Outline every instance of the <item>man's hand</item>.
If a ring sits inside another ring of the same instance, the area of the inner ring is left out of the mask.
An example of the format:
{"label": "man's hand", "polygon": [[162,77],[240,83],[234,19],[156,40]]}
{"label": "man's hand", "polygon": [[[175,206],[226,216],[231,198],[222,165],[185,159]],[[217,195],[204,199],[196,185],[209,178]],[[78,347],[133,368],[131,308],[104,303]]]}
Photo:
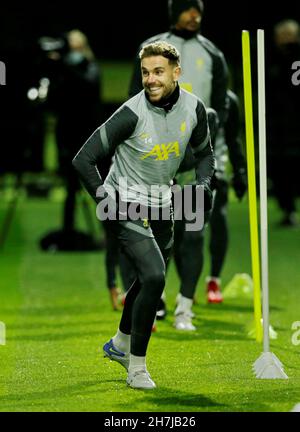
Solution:
{"label": "man's hand", "polygon": [[242,199],[247,189],[247,178],[246,171],[243,167],[234,173],[232,184],[237,198],[240,200]]}

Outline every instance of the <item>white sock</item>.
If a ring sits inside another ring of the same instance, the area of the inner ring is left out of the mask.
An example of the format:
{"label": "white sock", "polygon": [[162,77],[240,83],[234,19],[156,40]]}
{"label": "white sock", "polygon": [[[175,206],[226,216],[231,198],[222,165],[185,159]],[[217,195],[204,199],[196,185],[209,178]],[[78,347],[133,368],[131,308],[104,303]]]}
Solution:
{"label": "white sock", "polygon": [[130,343],[131,335],[128,335],[123,333],[118,329],[116,334],[113,338],[112,337],[114,346],[121,351],[127,353],[129,353],[130,349]]}
{"label": "white sock", "polygon": [[130,354],[129,368],[129,372],[133,372],[141,370],[146,370],[146,357],[144,356],[137,356]]}
{"label": "white sock", "polygon": [[192,308],[193,300],[185,297],[181,295],[179,299],[178,298],[178,303],[177,307],[175,311],[175,315],[182,313],[189,312],[190,312]]}
{"label": "white sock", "polygon": [[218,277],[207,276],[206,279],[206,283],[211,282],[209,281],[214,281],[218,284],[220,285],[221,283],[221,279]]}

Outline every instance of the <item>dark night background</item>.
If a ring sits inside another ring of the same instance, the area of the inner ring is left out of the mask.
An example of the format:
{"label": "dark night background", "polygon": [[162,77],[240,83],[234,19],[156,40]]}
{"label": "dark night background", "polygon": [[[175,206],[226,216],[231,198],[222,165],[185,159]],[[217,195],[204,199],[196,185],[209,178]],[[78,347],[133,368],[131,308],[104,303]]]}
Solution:
{"label": "dark night background", "polygon": [[[92,48],[99,60],[124,60],[131,61],[135,55],[140,42],[153,35],[167,30],[169,26],[168,19],[167,0],[154,0],[150,2],[136,1],[98,1],[87,0],[81,3],[45,0],[41,2],[20,2],[10,1],[1,5],[0,20],[0,60],[6,62],[7,74],[7,84],[13,81],[16,72],[20,78],[20,69],[23,75],[30,74],[30,66],[35,62],[37,41],[40,36],[59,36],[65,31],[74,28],[78,28],[88,35]],[[255,49],[255,30],[259,28],[265,29],[266,45],[266,52],[271,41],[273,24],[284,18],[293,18],[300,21],[300,7],[299,2],[294,0],[280,1],[247,0],[237,1],[204,0],[205,8],[201,29],[203,34],[214,42],[224,53],[231,70],[240,70],[242,62],[241,53],[241,32],[244,28],[252,31],[252,45]],[[235,85],[240,86],[240,77]]]}
{"label": "dark night background", "polygon": [[[167,4],[167,0],[135,1],[104,1],[86,0],[81,3],[45,0],[41,2],[20,2],[10,1],[2,4],[0,14],[0,60],[6,64],[6,86],[0,86],[1,134],[2,143],[11,138],[11,130],[16,130],[15,126],[17,121],[19,133],[28,126],[29,122],[33,123],[32,127],[36,130],[36,125],[30,112],[26,95],[28,89],[36,84],[41,76],[38,64],[38,39],[42,36],[58,37],[64,32],[73,28],[79,28],[87,35],[96,57],[101,61],[132,61],[141,42],[151,36],[168,30],[169,26]],[[272,36],[272,29],[275,23],[284,18],[293,18],[300,21],[300,2],[292,0],[282,1],[234,1],[204,0],[205,7],[201,30],[204,35],[215,43],[224,53],[231,72],[231,86],[241,97],[242,93],[242,76],[241,31],[246,28],[251,31],[252,50],[255,51],[256,29],[261,28],[265,29],[267,55]],[[255,56],[253,56],[253,67],[255,67]],[[16,153],[13,149],[12,156]]]}
{"label": "dark night background", "polygon": [[[130,59],[134,55],[139,42],[152,35],[165,31],[168,27],[167,0],[153,0],[149,2],[137,1],[95,1],[87,0],[80,3],[45,0],[39,3],[22,2],[18,3],[11,1],[1,5],[0,30],[0,37],[2,49],[28,47],[39,35],[56,35],[67,29],[77,27],[86,33],[97,56],[102,59]],[[290,0],[278,2],[253,0],[235,1],[205,0],[205,12],[202,27],[202,33],[216,43],[225,53],[229,63],[235,63],[240,55],[240,35],[242,29],[254,30],[258,28],[265,28],[267,38],[273,25],[277,21],[284,18],[291,18],[300,19],[300,6],[298,1]]]}

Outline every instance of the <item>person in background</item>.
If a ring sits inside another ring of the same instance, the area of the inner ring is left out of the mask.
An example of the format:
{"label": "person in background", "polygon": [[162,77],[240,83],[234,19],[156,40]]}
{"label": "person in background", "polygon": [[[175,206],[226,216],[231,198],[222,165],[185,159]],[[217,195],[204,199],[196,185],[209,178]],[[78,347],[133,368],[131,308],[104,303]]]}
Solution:
{"label": "person in background", "polygon": [[[48,42],[49,47],[56,45],[59,49],[51,49],[47,55],[47,69],[50,73],[49,105],[57,119],[55,130],[59,161],[59,169],[66,186],[66,196],[63,207],[63,218],[60,238],[64,248],[72,249],[77,247],[77,243],[73,244],[76,237],[76,196],[80,188],[80,182],[71,162],[74,155],[80,148],[87,135],[91,134],[103,117],[102,102],[101,98],[102,92],[102,83],[99,65],[91,48],[87,36],[76,28],[65,33],[63,38]],[[116,280],[116,269],[118,262],[118,247],[117,240],[104,221],[103,226],[105,234],[105,260],[106,282],[113,310],[117,310],[119,306],[119,291]],[[111,154],[101,164],[101,174],[104,179],[108,175],[111,163]],[[81,237],[78,237],[78,243],[82,243]]]}
{"label": "person in background", "polygon": [[[199,33],[204,10],[203,0],[169,0],[168,4],[169,10],[170,27],[169,31],[152,37],[141,44],[142,45],[158,40],[164,40],[174,45],[179,50],[182,60],[182,74],[179,80],[180,87],[200,97],[207,108],[213,108],[217,114],[218,130],[215,135],[223,133],[223,128],[228,112],[227,88],[228,84],[228,68],[223,53],[209,40]],[[188,254],[183,254],[180,261],[184,268],[193,268],[190,272],[182,271],[178,268],[180,280],[180,292],[186,291],[181,287],[188,286],[188,292],[195,292],[202,268],[202,254],[203,232],[188,232],[185,228],[185,223],[179,221],[174,225],[177,233],[177,240],[175,247],[180,249],[183,243],[189,245]],[[193,298],[189,293],[188,297],[181,295],[177,298],[179,303],[175,318],[175,327],[179,329],[191,329],[192,325],[190,316]],[[220,285],[214,282],[207,281],[207,296],[209,303],[212,299],[221,302],[222,298]],[[130,87],[129,94],[134,96],[141,88],[141,79],[139,75],[138,59],[136,59]],[[176,179],[181,184],[192,184],[194,180],[193,169],[190,173],[185,173]],[[166,305],[162,298],[157,317],[162,319],[166,314]],[[214,235],[214,242],[218,242],[217,235]],[[216,219],[216,214],[220,206],[218,206],[214,216]],[[174,261],[179,263],[179,258]],[[222,244],[218,247],[224,248]],[[220,215],[220,219],[224,216]]]}
{"label": "person in background", "polygon": [[49,61],[52,65],[49,93],[49,104],[57,118],[55,132],[59,163],[59,169],[66,186],[66,196],[63,208],[62,230],[66,237],[73,235],[75,228],[76,193],[80,188],[78,177],[73,169],[71,161],[74,154],[80,147],[85,137],[94,130],[99,121],[100,113],[100,75],[99,68],[86,36],[80,31],[75,29],[65,33],[65,44],[61,50],[48,53]]}
{"label": "person in background", "polygon": [[[209,248],[210,256],[210,275],[206,278],[208,298],[208,303],[219,303],[223,301],[221,293],[221,280],[220,276],[223,269],[228,248],[229,232],[227,218],[228,191],[230,183],[227,172],[228,155],[231,163],[233,174],[231,183],[238,199],[242,199],[247,189],[246,161],[242,149],[241,141],[239,137],[240,125],[239,99],[230,89],[227,93],[229,104],[228,116],[224,126],[224,134],[219,134],[216,139],[212,139],[217,165],[212,181],[212,187],[214,194],[214,202],[208,226],[210,230]],[[192,322],[193,315],[192,306],[195,295],[197,283],[202,272],[204,260],[204,251],[205,229],[194,233],[185,233],[182,222],[178,221],[175,225],[174,250],[174,257],[181,284],[175,312],[175,327],[180,330],[196,330]],[[180,169],[181,173],[177,175],[177,180],[181,185],[191,181],[191,172],[184,165]],[[210,130],[213,138],[216,127],[212,126]],[[189,166],[193,166],[193,162],[189,162]],[[191,155],[187,156],[191,159]]]}
{"label": "person in background", "polygon": [[271,181],[274,194],[282,213],[281,226],[290,227],[299,227],[299,220],[297,216],[296,199],[300,192],[298,174],[298,169],[300,162],[300,136],[299,129],[300,107],[300,86],[292,79],[295,72],[294,64],[300,60],[300,24],[294,20],[283,20],[274,26],[274,45],[269,54],[266,84],[266,97],[267,137],[268,175]]}

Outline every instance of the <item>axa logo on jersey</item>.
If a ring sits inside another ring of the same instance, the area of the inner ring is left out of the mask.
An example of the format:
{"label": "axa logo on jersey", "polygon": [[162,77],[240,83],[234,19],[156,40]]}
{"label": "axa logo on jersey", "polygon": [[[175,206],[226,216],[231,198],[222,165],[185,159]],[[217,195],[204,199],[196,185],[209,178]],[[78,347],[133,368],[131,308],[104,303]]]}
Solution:
{"label": "axa logo on jersey", "polygon": [[174,141],[176,142],[171,142],[166,144],[164,143],[155,145],[150,152],[141,157],[141,160],[144,160],[150,157],[154,157],[156,161],[160,161],[167,160],[169,159],[170,155],[174,155],[175,157],[179,157],[180,155],[180,146],[178,141]]}

